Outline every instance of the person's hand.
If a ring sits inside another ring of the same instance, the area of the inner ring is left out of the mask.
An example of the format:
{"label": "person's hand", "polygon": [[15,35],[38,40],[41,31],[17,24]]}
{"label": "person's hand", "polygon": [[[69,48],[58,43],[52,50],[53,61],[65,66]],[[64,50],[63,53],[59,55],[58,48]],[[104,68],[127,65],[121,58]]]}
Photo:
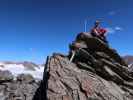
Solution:
{"label": "person's hand", "polygon": [[107,32],[103,35],[106,36],[108,35],[108,32]]}
{"label": "person's hand", "polygon": [[98,37],[98,35],[99,35],[97,30],[95,28],[94,31]]}

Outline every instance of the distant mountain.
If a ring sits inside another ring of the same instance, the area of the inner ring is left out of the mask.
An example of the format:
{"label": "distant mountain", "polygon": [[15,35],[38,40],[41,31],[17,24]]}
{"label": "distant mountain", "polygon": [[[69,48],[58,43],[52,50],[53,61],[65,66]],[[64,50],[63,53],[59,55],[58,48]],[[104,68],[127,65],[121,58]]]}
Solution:
{"label": "distant mountain", "polygon": [[123,57],[126,63],[129,64],[133,63],[133,56],[131,55],[127,55]]}
{"label": "distant mountain", "polygon": [[1,71],[5,71],[5,70],[9,71],[16,77],[20,74],[31,74],[34,78],[38,79],[42,79],[44,66],[42,65],[38,65],[32,62],[24,61],[25,62],[20,62],[6,61],[2,61],[4,62],[0,62],[0,69]]}

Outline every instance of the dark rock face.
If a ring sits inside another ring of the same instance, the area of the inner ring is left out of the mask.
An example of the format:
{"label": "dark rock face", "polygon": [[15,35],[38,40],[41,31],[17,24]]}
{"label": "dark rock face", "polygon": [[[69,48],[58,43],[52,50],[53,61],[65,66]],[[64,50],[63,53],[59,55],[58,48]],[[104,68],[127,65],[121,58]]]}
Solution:
{"label": "dark rock face", "polygon": [[37,82],[36,83],[32,76],[28,75],[26,75],[22,74],[17,77],[15,81],[13,78],[13,75],[8,71],[0,71],[0,100],[32,100],[33,98],[33,96],[39,85]]}
{"label": "dark rock face", "polygon": [[126,64],[116,51],[112,49],[106,44],[100,40],[87,35],[86,33],[82,33],[77,36],[77,37],[75,41],[70,46],[70,52],[68,56],[64,56],[60,54],[53,54],[53,56],[49,57],[48,58],[45,66],[43,80],[34,97],[33,100],[133,100],[133,72],[129,71],[129,70]]}

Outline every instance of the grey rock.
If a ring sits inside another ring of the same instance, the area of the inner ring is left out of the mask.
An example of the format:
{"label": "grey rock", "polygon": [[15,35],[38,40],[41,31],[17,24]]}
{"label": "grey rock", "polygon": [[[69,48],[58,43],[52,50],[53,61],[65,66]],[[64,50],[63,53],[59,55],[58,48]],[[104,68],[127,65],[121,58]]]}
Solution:
{"label": "grey rock", "polygon": [[[119,85],[112,80],[108,81],[100,77],[96,74],[91,72],[88,70],[83,70],[79,68],[74,64],[69,64],[69,60],[63,58],[57,55],[58,56],[52,57],[51,56],[50,61],[48,65],[47,64],[47,69],[49,73],[50,77],[49,75],[47,86],[48,85],[46,93],[48,95],[46,95],[48,100],[51,100],[59,98],[64,98],[60,100],[63,100],[101,100],[126,100],[122,98],[126,97],[125,96],[126,92],[119,87]],[[58,67],[51,67],[54,66],[56,62],[57,66]],[[45,99],[39,99],[42,100],[47,100]],[[68,69],[69,71],[69,72],[67,71]],[[71,66],[73,67],[68,67]],[[85,99],[80,99],[83,98]]]}
{"label": "grey rock", "polygon": [[0,86],[0,100],[32,100],[36,90],[37,90],[38,86],[36,82],[35,84],[35,82],[31,84],[32,83],[28,83],[22,82],[21,83],[18,81],[15,81],[11,82],[6,83],[8,82],[6,82],[1,85]]}
{"label": "grey rock", "polygon": [[15,80],[11,82],[6,83],[8,82],[2,83],[2,85],[0,85],[0,100],[32,100],[35,93],[38,87],[38,84],[34,82],[35,83],[28,83],[22,82],[20,83],[19,81],[15,81]]}
{"label": "grey rock", "polygon": [[[76,38],[76,39],[72,45],[70,45],[70,49],[69,54],[67,59],[67,57],[57,53],[50,57],[48,57],[45,66],[44,72],[43,79],[41,83],[34,96],[33,100],[133,100],[133,77],[127,66],[127,65],[118,53],[113,49],[109,47],[109,45],[98,39],[90,36],[85,33],[80,33]],[[75,51],[76,53],[72,62],[69,61],[70,58],[72,54],[72,51]]]}
{"label": "grey rock", "polygon": [[17,77],[17,80],[14,80],[14,78],[12,74],[8,71],[0,71],[0,100],[32,100],[36,90],[37,90],[37,89],[39,85],[39,83],[35,82],[35,79],[30,75],[22,74]]}
{"label": "grey rock", "polygon": [[13,80],[13,76],[11,72],[7,71],[0,71],[0,84],[1,82],[12,81]]}
{"label": "grey rock", "polygon": [[25,83],[31,83],[35,81],[35,80],[32,75],[28,74],[21,74],[17,76],[17,80],[22,82]]}

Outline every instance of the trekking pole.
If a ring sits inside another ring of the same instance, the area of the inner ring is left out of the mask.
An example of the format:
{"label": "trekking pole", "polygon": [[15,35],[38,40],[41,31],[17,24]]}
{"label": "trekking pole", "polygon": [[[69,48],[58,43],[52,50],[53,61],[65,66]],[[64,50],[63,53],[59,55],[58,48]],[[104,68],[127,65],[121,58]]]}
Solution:
{"label": "trekking pole", "polygon": [[74,57],[76,53],[76,51],[72,51],[72,55],[70,59],[70,64],[74,58]]}
{"label": "trekking pole", "polygon": [[84,28],[85,28],[84,30],[86,33],[87,29],[87,19],[85,19],[84,24]]}
{"label": "trekking pole", "polygon": [[88,17],[84,19],[84,32],[87,32],[87,28],[88,20],[91,18],[89,17]]}

